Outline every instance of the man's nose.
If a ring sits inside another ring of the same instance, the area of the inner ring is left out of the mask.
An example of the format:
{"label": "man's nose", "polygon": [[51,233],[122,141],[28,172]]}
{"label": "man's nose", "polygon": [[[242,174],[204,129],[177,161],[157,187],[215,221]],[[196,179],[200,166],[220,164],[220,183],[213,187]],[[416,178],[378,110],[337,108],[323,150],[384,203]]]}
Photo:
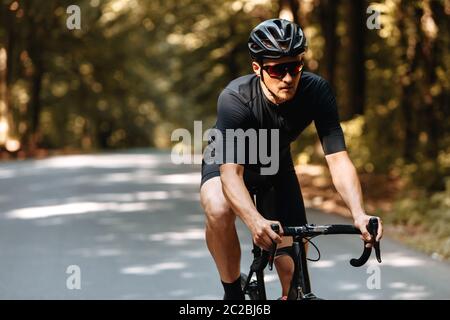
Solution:
{"label": "man's nose", "polygon": [[288,71],[284,77],[283,77],[282,81],[288,83],[292,83],[293,79],[293,78]]}

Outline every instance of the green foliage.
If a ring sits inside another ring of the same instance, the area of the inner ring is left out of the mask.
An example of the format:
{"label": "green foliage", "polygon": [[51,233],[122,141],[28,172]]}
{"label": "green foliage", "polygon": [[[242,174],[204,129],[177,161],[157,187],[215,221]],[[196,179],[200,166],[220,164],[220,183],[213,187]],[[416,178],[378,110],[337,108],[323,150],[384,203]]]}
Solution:
{"label": "green foliage", "polygon": [[[401,200],[397,201],[392,213],[386,214],[384,220],[389,223],[406,227],[405,237],[409,237],[408,241],[430,253],[436,253],[445,258],[450,258],[450,179],[446,178],[446,187],[444,191],[431,194],[423,189],[420,193],[417,190],[403,194]],[[415,235],[415,232],[407,230],[416,230],[420,228],[421,232]]]}
{"label": "green foliage", "polygon": [[[0,9],[8,24],[0,24],[0,45],[10,48],[10,70],[13,76],[9,84],[10,90],[23,92],[22,98],[13,95],[10,104],[14,131],[21,139],[25,148],[30,135],[37,133],[39,146],[49,148],[73,147],[82,149],[151,146],[169,147],[171,131],[177,127],[191,127],[194,120],[206,120],[205,127],[213,124],[218,93],[234,78],[250,71],[246,43],[249,31],[258,22],[275,14],[269,3],[265,4],[227,0],[218,2],[190,0],[147,1],[141,0],[127,2],[116,0],[97,1],[83,0],[76,3],[81,9],[81,30],[70,31],[66,27],[66,9],[72,2],[55,0],[37,4],[31,1],[21,1],[14,5],[9,1],[1,1]],[[31,95],[38,66],[43,75],[38,98]],[[38,113],[38,124],[32,125],[32,113]]]}
{"label": "green foliage", "polygon": [[[169,147],[171,131],[178,127],[192,128],[194,120],[203,120],[204,130],[215,123],[217,94],[233,79],[252,71],[246,45],[249,32],[259,21],[278,15],[279,1],[226,0],[217,2],[202,0],[133,1],[109,0],[102,1],[82,0],[77,2],[81,9],[81,30],[67,30],[66,25],[68,0],[55,0],[44,2],[2,0],[0,4],[2,20],[0,27],[0,46],[8,48],[8,66],[9,114],[13,134],[21,138],[24,148],[35,133],[39,146],[47,148],[65,148],[98,149],[149,146]],[[444,188],[444,178],[449,176],[450,129],[449,90],[449,20],[444,1],[422,1],[388,0],[382,3],[365,2],[366,6],[373,5],[381,12],[382,29],[365,31],[363,46],[365,54],[363,69],[365,73],[364,113],[358,116],[351,107],[354,93],[349,87],[351,65],[356,63],[348,53],[353,42],[361,39],[352,38],[350,23],[358,17],[345,2],[336,5],[336,59],[333,83],[350,154],[359,171],[382,173],[393,171],[402,175],[423,190],[441,192]],[[326,2],[311,2],[301,6],[300,20],[309,40],[306,69],[327,77],[331,53],[326,51],[325,18]],[[292,148],[293,154],[306,162],[324,162],[314,128],[310,126]]]}

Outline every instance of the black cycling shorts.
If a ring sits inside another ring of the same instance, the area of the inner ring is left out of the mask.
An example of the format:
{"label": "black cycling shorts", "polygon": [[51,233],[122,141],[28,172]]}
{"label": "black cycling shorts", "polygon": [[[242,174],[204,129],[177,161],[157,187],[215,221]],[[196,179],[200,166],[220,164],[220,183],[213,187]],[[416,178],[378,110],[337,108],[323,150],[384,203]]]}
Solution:
{"label": "black cycling shorts", "polygon": [[[257,205],[257,209],[266,219],[280,221],[282,225],[291,226],[303,225],[307,223],[306,214],[300,187],[294,168],[288,170],[279,172],[278,174],[270,178],[265,178],[258,175],[247,169],[244,170],[244,181],[251,196],[256,195]],[[207,164],[203,162],[202,167],[202,173],[201,186],[208,180],[214,177],[220,176],[219,164]]]}

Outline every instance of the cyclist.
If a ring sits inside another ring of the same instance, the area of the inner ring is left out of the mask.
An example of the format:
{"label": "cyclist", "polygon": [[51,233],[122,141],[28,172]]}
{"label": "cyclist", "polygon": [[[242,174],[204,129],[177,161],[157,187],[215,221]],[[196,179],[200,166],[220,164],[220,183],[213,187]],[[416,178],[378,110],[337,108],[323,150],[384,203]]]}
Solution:
{"label": "cyclist", "polygon": [[[355,168],[347,154],[343,133],[339,121],[335,97],[327,81],[315,74],[303,71],[304,59],[307,43],[304,33],[298,24],[282,19],[270,19],[261,23],[251,31],[248,43],[254,73],[232,80],[218,98],[216,129],[225,135],[229,129],[262,129],[279,130],[278,143],[279,168],[274,175],[262,175],[260,169],[265,166],[261,161],[257,163],[241,162],[230,156],[221,163],[203,161],[200,194],[201,204],[206,214],[206,242],[218,270],[225,292],[224,299],[244,299],[240,281],[240,245],[235,226],[235,220],[238,216],[250,230],[254,243],[268,251],[273,241],[277,242],[279,248],[286,247],[292,243],[292,239],[282,238],[271,229],[270,224],[299,225],[306,223],[305,208],[290,152],[290,145],[313,120],[321,142],[334,185],[350,210],[356,227],[360,229],[365,240],[370,241],[370,235],[366,229],[370,216],[364,212],[360,183]],[[268,185],[273,188],[275,197],[275,208],[273,217],[263,217],[254,206],[252,199],[252,189]],[[274,261],[282,285],[282,296],[286,296],[294,268],[292,260],[283,254]],[[230,139],[226,138],[222,141],[224,150],[229,150]],[[382,226],[379,220],[380,225],[377,240],[382,237]],[[210,145],[214,145],[215,140],[210,139]],[[244,152],[250,152],[247,144]]]}

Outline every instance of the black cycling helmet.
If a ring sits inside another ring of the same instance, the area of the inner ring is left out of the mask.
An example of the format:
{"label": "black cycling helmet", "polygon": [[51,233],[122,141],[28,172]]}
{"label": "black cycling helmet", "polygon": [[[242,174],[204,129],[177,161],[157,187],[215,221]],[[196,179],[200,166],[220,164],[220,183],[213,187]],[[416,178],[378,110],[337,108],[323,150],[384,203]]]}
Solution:
{"label": "black cycling helmet", "polygon": [[248,48],[253,59],[258,60],[266,58],[278,59],[284,56],[295,56],[305,51],[307,47],[307,42],[304,34],[300,26],[290,21],[283,19],[270,19],[261,23],[252,30],[248,42]]}

